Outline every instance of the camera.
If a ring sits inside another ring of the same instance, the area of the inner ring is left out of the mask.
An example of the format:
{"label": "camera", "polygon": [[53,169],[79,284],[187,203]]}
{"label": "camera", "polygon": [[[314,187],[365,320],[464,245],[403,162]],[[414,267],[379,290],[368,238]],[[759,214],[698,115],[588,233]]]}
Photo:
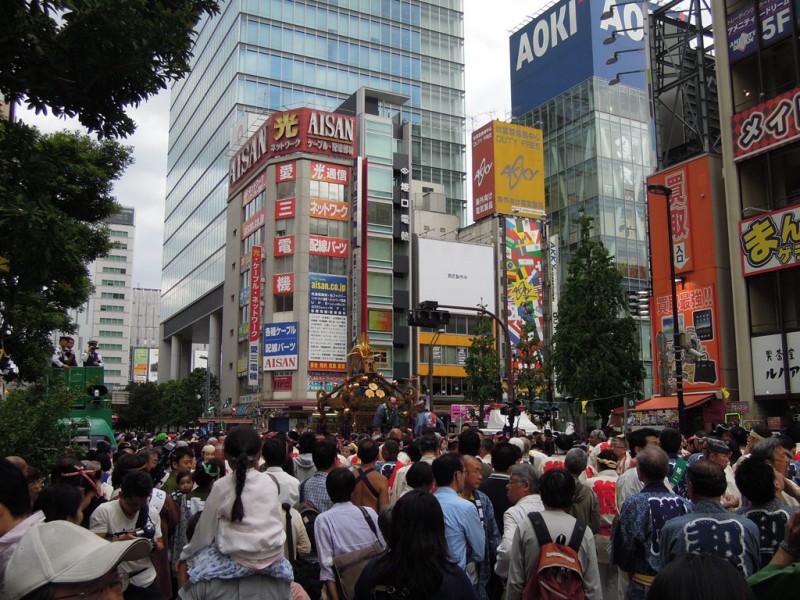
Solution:
{"label": "camera", "polygon": [[142,527],[129,532],[136,537],[153,540],[155,536],[156,530],[154,524],[148,523]]}

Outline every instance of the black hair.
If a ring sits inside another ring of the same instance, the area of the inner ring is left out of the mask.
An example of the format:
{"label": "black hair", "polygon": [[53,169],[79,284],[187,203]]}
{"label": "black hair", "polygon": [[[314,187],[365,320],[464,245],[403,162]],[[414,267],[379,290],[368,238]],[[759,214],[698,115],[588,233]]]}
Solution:
{"label": "black hair", "polygon": [[558,434],[555,439],[555,443],[556,447],[562,451],[567,451],[573,447],[574,443],[574,438],[572,435],[564,434]]}
{"label": "black hair", "polygon": [[313,453],[314,448],[317,444],[317,438],[315,433],[311,431],[305,431],[299,436],[298,443],[298,452],[301,454]]}
{"label": "black hair", "polygon": [[792,438],[784,434],[780,434],[775,436],[779,441],[780,445],[791,453],[792,457],[795,455],[796,445]]}
{"label": "black hair", "polygon": [[627,436],[628,447],[632,457],[636,455],[635,447],[644,448],[647,444],[647,437],[654,437],[658,438],[658,433],[653,428],[643,428],[630,432]]}
{"label": "black hair", "polygon": [[700,496],[708,498],[719,498],[724,494],[727,487],[725,472],[721,466],[709,460],[698,460],[688,467],[688,480],[692,486],[694,494]]}
{"label": "black hair", "polygon": [[741,571],[731,564],[728,560],[712,554],[700,554],[686,553],[675,557],[661,569],[652,584],[647,595],[647,600],[672,600],[676,598],[701,598],[705,600],[755,600],[755,596]]}
{"label": "black hair", "polygon": [[189,477],[194,483],[194,477],[192,472],[188,470],[182,470],[184,471],[179,471],[176,476],[176,483],[180,483],[181,480],[187,477]]}
{"label": "black hair", "polygon": [[379,451],[377,443],[369,437],[360,442],[358,446],[357,456],[363,464],[368,464],[372,463],[377,459]]}
{"label": "black hair", "polygon": [[445,536],[444,516],[440,504],[432,494],[414,490],[403,495],[394,506],[391,518],[391,533],[388,539],[389,551],[378,560],[375,571],[377,583],[394,586],[398,591],[398,597],[409,598],[421,598],[434,597],[441,587],[444,572],[456,574],[457,567],[449,562],[448,548]]}
{"label": "black hair", "polygon": [[24,475],[12,462],[4,458],[0,459],[0,479],[3,483],[0,487],[0,502],[13,517],[17,519],[28,516],[31,512],[31,506],[28,485]]}
{"label": "black hair", "polygon": [[747,439],[748,435],[746,430],[740,426],[733,426],[730,431],[729,434],[732,440],[739,446],[745,446],[747,443]]}
{"label": "black hair", "polygon": [[337,503],[350,501],[353,492],[356,486],[356,482],[355,475],[348,469],[343,467],[339,467],[330,472],[327,476],[325,484],[327,492],[332,502]]}
{"label": "black hair", "polygon": [[433,475],[438,487],[446,487],[450,486],[457,472],[464,472],[464,466],[459,453],[447,453],[435,459],[432,464]]}
{"label": "black hair", "polygon": [[764,461],[750,457],[750,458],[741,462],[735,473],[735,483],[740,492],[755,505],[762,505],[775,498],[775,489],[774,484],[776,475],[773,467]]}
{"label": "black hair", "polygon": [[546,507],[557,509],[566,509],[572,506],[576,485],[575,479],[566,469],[560,468],[554,468],[545,472],[539,480],[539,491],[542,502]]}
{"label": "black hair", "polygon": [[521,456],[521,452],[519,448],[508,442],[500,442],[494,446],[491,452],[492,464],[495,471],[502,473],[507,472],[510,467],[517,462]]}
{"label": "black hair", "polygon": [[406,483],[413,489],[417,489],[424,487],[431,486],[434,480],[432,467],[429,463],[423,462],[417,462],[412,465],[406,474]]}
{"label": "black hair", "polygon": [[338,449],[335,441],[330,439],[325,439],[316,443],[316,444],[312,452],[312,457],[313,463],[318,471],[327,471],[334,465],[338,455]]}
{"label": "black hair", "polygon": [[210,489],[215,481],[224,475],[225,471],[225,465],[223,461],[215,458],[205,462],[194,471],[193,476],[194,480],[197,485],[198,490],[206,491]]}
{"label": "black hair", "polygon": [[174,449],[169,456],[170,466],[172,466],[179,462],[182,458],[187,457],[195,458],[194,451],[190,447],[186,446],[181,446]]}
{"label": "black hair", "polygon": [[381,454],[384,461],[392,461],[397,459],[400,450],[400,446],[396,439],[387,439],[384,443],[381,449]]}
{"label": "black hair", "polygon": [[659,439],[660,447],[668,454],[677,454],[680,450],[682,437],[680,432],[676,429],[670,428],[663,428],[659,434]]}
{"label": "black hair", "polygon": [[152,478],[148,473],[140,471],[135,471],[127,474],[123,479],[120,493],[122,497],[129,498],[144,498],[150,496],[154,487]]}
{"label": "black hair", "polygon": [[248,426],[239,426],[232,429],[226,436],[224,442],[224,453],[234,469],[236,484],[235,489],[236,497],[231,512],[231,521],[242,521],[245,515],[241,495],[245,484],[248,468],[257,458],[261,450],[261,439],[255,428]]}
{"label": "black hair", "polygon": [[269,437],[264,440],[262,448],[262,455],[268,467],[281,467],[285,461],[287,456],[286,443],[285,439],[276,436],[274,437]]}
{"label": "black hair", "polygon": [[71,485],[82,490],[84,493],[99,496],[97,485],[95,481],[95,472],[85,468],[81,462],[75,459],[69,458],[64,458],[56,462],[51,471],[51,483]]}
{"label": "black hair", "polygon": [[139,454],[124,454],[115,461],[114,468],[111,475],[111,483],[113,488],[116,489],[120,487],[125,477],[128,473],[142,469],[149,461],[148,456],[143,453]]}
{"label": "black hair", "polygon": [[79,489],[72,485],[62,483],[45,487],[39,495],[33,509],[35,512],[40,510],[44,513],[46,522],[58,520],[66,520],[70,518],[75,518],[81,508],[83,496]]}
{"label": "black hair", "polygon": [[481,448],[489,452],[491,452],[494,447],[495,443],[491,437],[484,437],[481,441]]}
{"label": "black hair", "polygon": [[406,445],[406,452],[408,455],[411,462],[414,463],[421,461],[422,453],[420,447],[419,440],[416,439],[409,443],[411,444]]}
{"label": "black hair", "polygon": [[26,480],[29,484],[34,483],[42,479],[43,479],[43,474],[37,468],[33,466],[29,466],[28,469]]}
{"label": "black hair", "polygon": [[458,452],[461,454],[475,456],[479,454],[481,446],[481,441],[479,433],[477,431],[470,428],[459,435],[458,440]]}
{"label": "black hair", "polygon": [[429,435],[424,435],[418,438],[420,452],[423,454],[437,451],[439,447],[439,443],[436,438],[436,436],[432,434],[427,434]]}

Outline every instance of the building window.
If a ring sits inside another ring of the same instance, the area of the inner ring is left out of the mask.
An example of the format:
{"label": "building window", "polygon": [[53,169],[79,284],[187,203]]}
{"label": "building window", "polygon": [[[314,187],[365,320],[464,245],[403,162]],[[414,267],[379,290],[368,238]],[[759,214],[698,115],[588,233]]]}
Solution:
{"label": "building window", "polygon": [[103,258],[103,260],[105,260],[113,262],[127,262],[128,260],[129,259],[125,256],[115,255],[109,255]]}
{"label": "building window", "polygon": [[316,255],[309,255],[309,271],[315,273],[341,275],[347,275],[348,260],[344,258],[331,257]]}
{"label": "building window", "polygon": [[117,325],[124,325],[124,320],[120,318],[107,318],[101,317],[99,320],[100,324]]}
{"label": "building window", "polygon": [[278,295],[274,295],[274,312],[286,312],[293,311],[293,294],[282,294]]}
{"label": "building window", "polygon": [[103,330],[99,330],[99,336],[102,337],[123,337],[123,333],[119,331]]}
{"label": "building window", "polygon": [[104,373],[106,377],[121,377],[121,370],[105,369]]}
{"label": "building window", "polygon": [[275,270],[275,274],[292,273],[294,269],[293,264],[294,255],[289,255],[287,256],[279,256],[274,259]]}
{"label": "building window", "polygon": [[347,238],[350,224],[347,222],[317,218],[309,218],[309,233],[312,235],[320,235],[339,238]]}
{"label": "building window", "polygon": [[391,299],[393,295],[392,288],[392,280],[393,278],[391,274],[370,272],[367,276],[367,281],[368,297],[371,299]]}
{"label": "building window", "polygon": [[102,269],[103,274],[104,273],[119,274],[126,274],[126,268],[104,267]]}
{"label": "building window", "polygon": [[101,311],[110,312],[124,312],[124,306],[106,305],[101,304],[100,309]]}
{"label": "building window", "polygon": [[341,201],[345,201],[345,186],[338,184],[312,180],[310,183],[310,197],[326,200]]}
{"label": "building window", "polygon": [[121,280],[115,280],[103,279],[101,282],[102,285],[110,286],[123,287],[126,285],[126,282]]}
{"label": "building window", "polygon": [[102,350],[116,350],[121,351],[122,349],[122,345],[120,344],[108,344],[100,343],[99,345],[99,349]]}
{"label": "building window", "polygon": [[368,239],[368,266],[376,266],[391,267],[392,263],[393,245],[392,239],[388,238],[380,238],[370,236]]}
{"label": "building window", "polygon": [[127,250],[128,249],[128,245],[124,243],[118,242],[113,242],[111,246],[115,249]]}
{"label": "building window", "polygon": [[110,237],[120,237],[125,238],[129,237],[127,231],[110,229],[109,232]]}
{"label": "building window", "polygon": [[125,298],[125,294],[123,293],[117,293],[101,292],[101,298],[104,299],[113,299],[124,300]]}
{"label": "building window", "polygon": [[391,203],[375,202],[369,200],[367,209],[368,215],[368,224],[390,227],[393,225],[393,207]]}
{"label": "building window", "polygon": [[111,356],[107,357],[103,357],[103,362],[106,364],[121,364],[122,362],[122,358],[117,356]]}

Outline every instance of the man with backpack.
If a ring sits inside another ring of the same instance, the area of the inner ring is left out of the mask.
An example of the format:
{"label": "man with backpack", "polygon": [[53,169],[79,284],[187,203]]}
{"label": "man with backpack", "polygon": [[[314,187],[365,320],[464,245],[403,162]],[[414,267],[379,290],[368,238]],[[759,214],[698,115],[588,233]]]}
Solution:
{"label": "man with backpack", "polygon": [[508,556],[509,560],[506,600],[563,598],[597,600],[603,599],[598,568],[596,550],[593,536],[587,525],[564,512],[571,506],[575,490],[575,480],[565,469],[555,468],[544,473],[539,482],[541,499],[545,508],[544,512],[532,512],[518,527]]}

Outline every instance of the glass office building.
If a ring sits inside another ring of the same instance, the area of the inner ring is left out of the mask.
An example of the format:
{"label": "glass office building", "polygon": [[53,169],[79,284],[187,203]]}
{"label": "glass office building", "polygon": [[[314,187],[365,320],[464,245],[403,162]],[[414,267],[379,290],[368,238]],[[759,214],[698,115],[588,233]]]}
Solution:
{"label": "glass office building", "polygon": [[[163,376],[176,377],[188,370],[190,343],[209,343],[211,355],[218,355],[224,269],[228,157],[240,138],[246,139],[248,127],[257,125],[249,115],[305,107],[333,111],[362,85],[410,98],[396,110],[411,124],[412,179],[443,184],[447,197],[447,211],[463,219],[465,188],[465,131],[463,32],[463,0],[412,1],[408,0],[340,0],[336,1],[242,0],[223,4],[220,15],[200,22],[191,73],[172,89],[162,279],[162,338]],[[218,374],[218,365],[212,360],[211,371]],[[234,137],[235,125],[244,132]]]}

